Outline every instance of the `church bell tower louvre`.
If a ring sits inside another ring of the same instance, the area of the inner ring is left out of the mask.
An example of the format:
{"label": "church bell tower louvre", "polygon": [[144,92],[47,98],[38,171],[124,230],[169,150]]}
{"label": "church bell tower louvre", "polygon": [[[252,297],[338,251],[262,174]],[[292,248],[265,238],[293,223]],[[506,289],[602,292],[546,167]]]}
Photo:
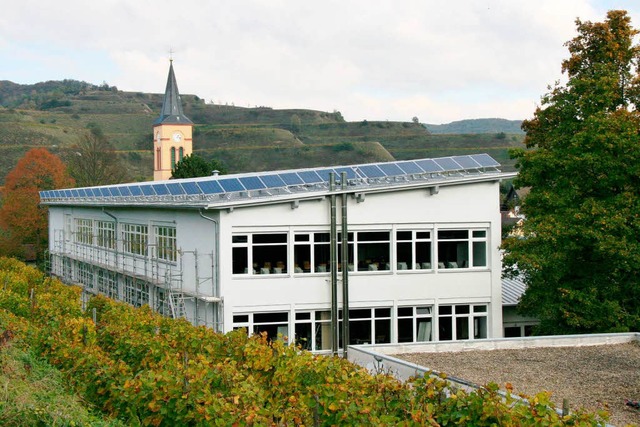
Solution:
{"label": "church bell tower louvre", "polygon": [[170,60],[170,65],[166,88],[160,115],[153,123],[154,147],[154,181],[170,179],[176,164],[184,157],[192,154],[192,140],[193,122],[184,114],[176,80],[173,67],[173,60]]}

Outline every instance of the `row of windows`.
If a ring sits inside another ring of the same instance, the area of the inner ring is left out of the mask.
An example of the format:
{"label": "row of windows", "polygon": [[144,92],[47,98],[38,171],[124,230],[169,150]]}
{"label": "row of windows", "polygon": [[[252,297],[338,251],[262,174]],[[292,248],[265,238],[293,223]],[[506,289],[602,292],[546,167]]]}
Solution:
{"label": "row of windows", "polygon": [[[172,226],[163,226],[157,225],[153,226],[153,236],[149,236],[149,226],[145,224],[121,223],[120,229],[123,252],[134,255],[149,256],[163,260],[175,262],[177,258],[177,249],[176,228]],[[81,218],[75,218],[75,231],[73,235],[74,242],[87,245],[95,245],[102,248],[113,250],[117,249],[116,226],[115,221],[106,221]],[[150,243],[150,237],[155,240],[155,244]]]}
{"label": "row of windows", "polygon": [[[401,343],[482,339],[487,338],[487,304],[460,304],[458,305],[441,305],[437,307],[437,314],[434,314],[434,305],[398,307],[395,311],[391,307],[349,309],[349,345],[364,344]],[[265,333],[271,339],[287,339],[307,350],[318,351],[331,350],[331,312],[322,310],[296,312],[291,323],[289,312],[276,312],[237,314],[233,316],[233,329],[244,328],[254,334]],[[343,347],[342,330],[342,310],[339,314],[339,346]],[[392,324],[396,324],[397,333],[393,337]],[[289,333],[293,325],[293,338]]]}
{"label": "row of windows", "polygon": [[87,289],[106,296],[113,299],[118,299],[137,307],[148,304],[150,300],[149,295],[149,286],[145,281],[127,276],[123,276],[112,271],[97,267],[85,262],[74,262],[74,266],[70,265],[72,261],[65,259],[65,270],[70,270],[64,274],[75,282],[83,284]]}
{"label": "row of windows", "polygon": [[[359,231],[349,232],[347,237],[348,269],[354,271],[407,270],[457,269],[464,268],[487,267],[487,229],[448,229],[436,231],[437,238],[433,239],[434,232],[430,230],[401,230],[394,233],[390,231]],[[273,233],[235,234],[232,239],[233,274],[282,274],[290,272],[289,250],[293,249],[293,273],[322,273],[330,271],[330,234],[326,232],[293,232],[293,241],[290,245],[290,233]],[[339,232],[337,241],[338,253],[342,252],[342,237]],[[434,262],[434,254],[437,250],[437,262]]]}

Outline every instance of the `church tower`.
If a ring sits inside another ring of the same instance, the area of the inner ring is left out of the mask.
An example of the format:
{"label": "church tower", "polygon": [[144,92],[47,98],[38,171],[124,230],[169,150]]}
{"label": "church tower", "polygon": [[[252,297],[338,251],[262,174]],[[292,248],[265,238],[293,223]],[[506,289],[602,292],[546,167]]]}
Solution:
{"label": "church tower", "polygon": [[154,180],[165,180],[169,179],[176,164],[184,157],[192,154],[192,138],[193,122],[188,118],[184,114],[173,68],[172,60],[171,60],[166,88],[160,115],[153,123],[154,147]]}

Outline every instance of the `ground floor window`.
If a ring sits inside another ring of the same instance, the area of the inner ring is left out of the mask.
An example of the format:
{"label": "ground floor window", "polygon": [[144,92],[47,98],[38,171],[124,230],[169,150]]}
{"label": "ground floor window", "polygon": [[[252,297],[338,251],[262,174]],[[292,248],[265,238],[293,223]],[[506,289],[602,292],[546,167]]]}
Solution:
{"label": "ground floor window", "polygon": [[295,313],[295,344],[306,350],[313,351],[331,350],[332,341],[331,338],[331,311],[306,311]]}
{"label": "ground floor window", "polygon": [[414,306],[409,307],[397,307],[398,343],[413,342],[424,342],[433,340],[433,331],[432,306]]}
{"label": "ground floor window", "polygon": [[504,329],[504,338],[520,337],[533,336],[533,329],[535,325],[531,324],[527,324],[525,325],[506,326]]}
{"label": "ground floor window", "polygon": [[245,328],[249,333],[256,334],[266,333],[268,340],[279,339],[289,340],[289,312],[265,312],[263,313],[237,314],[233,316],[233,329]]}
{"label": "ground floor window", "polygon": [[136,307],[140,307],[149,304],[149,285],[141,280],[130,277],[125,277],[124,282],[124,301]]}
{"label": "ground floor window", "polygon": [[117,277],[115,273],[109,270],[102,269],[98,269],[97,280],[97,286],[98,292],[105,295],[110,298],[114,299],[118,299],[118,286]]}
{"label": "ground floor window", "polygon": [[[391,343],[391,308],[366,308],[364,309],[353,309],[349,310],[349,345]],[[342,311],[340,311],[340,330],[342,333]],[[342,346],[342,337],[340,337],[340,345]]]}
{"label": "ground floor window", "polygon": [[439,337],[439,341],[458,340],[481,339],[487,338],[487,305],[482,304],[476,305],[461,304],[459,305],[442,305],[438,307]]}

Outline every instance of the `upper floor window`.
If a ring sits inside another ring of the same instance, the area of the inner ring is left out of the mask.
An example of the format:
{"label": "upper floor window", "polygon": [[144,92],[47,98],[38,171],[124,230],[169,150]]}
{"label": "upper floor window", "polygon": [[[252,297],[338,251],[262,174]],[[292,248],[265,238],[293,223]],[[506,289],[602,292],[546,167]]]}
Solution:
{"label": "upper floor window", "polygon": [[116,239],[115,222],[111,221],[96,221],[97,235],[97,245],[109,249],[116,249]]}
{"label": "upper floor window", "polygon": [[407,270],[432,269],[432,256],[431,231],[406,230],[408,231],[396,231],[396,248],[397,270]]}
{"label": "upper floor window", "polygon": [[177,258],[177,252],[176,229],[175,227],[161,226],[155,226],[156,248],[156,254],[158,259],[175,262]]}
{"label": "upper floor window", "polygon": [[171,169],[174,170],[176,165],[176,149],[175,147],[171,147],[170,151],[171,161]]}
{"label": "upper floor window", "polygon": [[148,233],[148,225],[124,223],[122,226],[122,234],[123,250],[124,252],[136,255],[147,255]]}
{"label": "upper floor window", "polygon": [[326,232],[317,232],[315,233],[297,233],[294,237],[294,273],[300,273],[327,272],[330,268],[330,235]]}
{"label": "upper floor window", "polygon": [[75,242],[85,244],[93,244],[93,221],[90,219],[75,218]]}
{"label": "upper floor window", "polygon": [[287,233],[258,233],[254,234],[241,234],[232,236],[232,250],[233,274],[282,274],[287,273],[288,251],[288,237]]}
{"label": "upper floor window", "polygon": [[438,268],[454,268],[487,267],[487,230],[464,229],[462,230],[438,230]]}

